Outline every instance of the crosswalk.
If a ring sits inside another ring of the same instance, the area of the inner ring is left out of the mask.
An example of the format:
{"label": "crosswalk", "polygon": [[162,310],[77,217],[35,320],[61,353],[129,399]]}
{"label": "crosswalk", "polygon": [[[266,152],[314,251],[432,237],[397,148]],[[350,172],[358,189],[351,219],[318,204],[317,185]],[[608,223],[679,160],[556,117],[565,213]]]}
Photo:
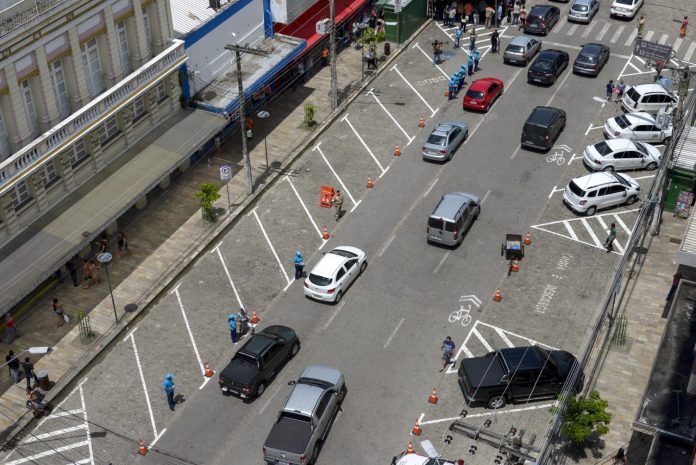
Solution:
{"label": "crosswalk", "polygon": [[[482,57],[488,53],[492,47],[490,40],[490,36],[494,29],[486,29],[482,26],[477,26],[475,27],[477,34],[476,45]],[[460,46],[459,48],[469,55],[469,37],[467,33],[461,35]],[[436,23],[439,28],[447,35],[450,40],[454,41],[454,32],[457,27],[443,27],[440,23]],[[502,26],[497,29],[501,37],[507,30],[509,26]],[[466,31],[470,31],[469,27]]]}
{"label": "crosswalk", "polygon": [[617,236],[613,244],[615,254],[623,255],[625,251],[625,246],[630,238],[632,227],[637,217],[638,208],[614,213],[607,213],[586,217],[575,218],[533,225],[531,228],[558,236],[596,248],[602,249],[611,223],[615,223],[617,228]]}

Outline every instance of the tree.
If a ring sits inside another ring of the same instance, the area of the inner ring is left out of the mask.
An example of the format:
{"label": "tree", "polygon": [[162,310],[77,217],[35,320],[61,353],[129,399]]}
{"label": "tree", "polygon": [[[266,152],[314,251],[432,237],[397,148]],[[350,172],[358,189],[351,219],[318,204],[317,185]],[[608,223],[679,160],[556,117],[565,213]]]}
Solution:
{"label": "tree", "polygon": [[609,430],[608,425],[610,424],[612,416],[606,410],[608,403],[602,399],[597,391],[593,391],[586,397],[582,397],[581,395],[569,397],[562,415],[563,424],[561,428],[561,432],[570,442],[574,446],[580,448],[584,445],[587,439],[594,434],[601,436],[606,435]]}
{"label": "tree", "polygon": [[201,186],[201,191],[196,193],[196,196],[201,202],[203,220],[210,223],[215,222],[217,218],[215,211],[214,204],[220,197],[220,195],[215,184],[209,183],[203,183]]}

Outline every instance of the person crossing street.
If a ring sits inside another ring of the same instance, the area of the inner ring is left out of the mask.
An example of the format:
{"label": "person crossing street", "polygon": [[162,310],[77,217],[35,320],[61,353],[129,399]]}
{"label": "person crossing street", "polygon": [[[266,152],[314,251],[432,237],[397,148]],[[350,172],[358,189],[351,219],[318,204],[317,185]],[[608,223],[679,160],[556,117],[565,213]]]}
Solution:
{"label": "person crossing street", "polygon": [[295,279],[297,280],[302,278],[303,276],[304,263],[304,259],[300,251],[301,250],[297,250],[293,261],[294,262],[295,272]]}
{"label": "person crossing street", "polygon": [[163,389],[166,395],[167,402],[170,410],[175,412],[175,405],[176,403],[174,399],[174,394],[176,386],[173,381],[173,374],[166,374],[166,377],[163,383]]}

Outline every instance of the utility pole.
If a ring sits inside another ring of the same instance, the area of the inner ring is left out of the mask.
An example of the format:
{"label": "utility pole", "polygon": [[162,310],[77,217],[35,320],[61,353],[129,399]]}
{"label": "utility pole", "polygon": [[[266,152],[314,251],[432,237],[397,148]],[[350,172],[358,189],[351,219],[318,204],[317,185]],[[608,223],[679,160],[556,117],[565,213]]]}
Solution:
{"label": "utility pole", "polygon": [[337,88],[336,52],[336,38],[335,15],[335,0],[330,0],[330,44],[331,88],[330,93],[332,110],[336,109],[338,105]]}
{"label": "utility pole", "polygon": [[245,167],[245,177],[247,185],[247,195],[253,194],[253,183],[251,165],[248,150],[245,119],[245,99],[243,87],[243,81],[241,63],[241,53],[246,53],[259,56],[267,56],[269,53],[263,50],[237,45],[228,44],[223,48],[235,52],[236,61],[239,101],[239,119],[242,138],[242,150],[243,160]]}

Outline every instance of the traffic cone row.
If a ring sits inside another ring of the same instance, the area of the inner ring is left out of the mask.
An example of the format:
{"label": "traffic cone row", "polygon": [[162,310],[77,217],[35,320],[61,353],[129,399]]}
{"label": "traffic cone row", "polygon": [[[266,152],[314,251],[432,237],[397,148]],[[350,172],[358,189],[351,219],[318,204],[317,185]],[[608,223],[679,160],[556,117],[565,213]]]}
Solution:
{"label": "traffic cone row", "polygon": [[406,454],[414,454],[415,452],[413,448],[412,442],[409,441],[408,446],[406,452]]}
{"label": "traffic cone row", "polygon": [[210,378],[214,376],[214,372],[210,367],[208,362],[207,361],[204,365],[204,371],[205,377]]}

